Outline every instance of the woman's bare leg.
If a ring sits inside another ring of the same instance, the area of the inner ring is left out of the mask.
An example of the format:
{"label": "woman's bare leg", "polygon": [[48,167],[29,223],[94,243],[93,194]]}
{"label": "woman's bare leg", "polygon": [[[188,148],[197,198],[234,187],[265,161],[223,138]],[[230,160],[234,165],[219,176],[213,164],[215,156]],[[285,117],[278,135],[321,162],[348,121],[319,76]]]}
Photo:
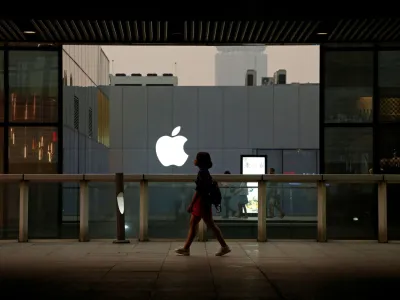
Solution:
{"label": "woman's bare leg", "polygon": [[223,237],[222,233],[220,229],[215,223],[211,215],[206,217],[203,217],[203,221],[206,223],[207,227],[211,229],[212,230],[221,246],[222,247],[227,247],[227,245]]}
{"label": "woman's bare leg", "polygon": [[201,219],[201,217],[196,217],[198,216],[191,215],[190,224],[190,226],[186,242],[184,246],[184,249],[189,249],[196,235],[197,227],[197,226]]}

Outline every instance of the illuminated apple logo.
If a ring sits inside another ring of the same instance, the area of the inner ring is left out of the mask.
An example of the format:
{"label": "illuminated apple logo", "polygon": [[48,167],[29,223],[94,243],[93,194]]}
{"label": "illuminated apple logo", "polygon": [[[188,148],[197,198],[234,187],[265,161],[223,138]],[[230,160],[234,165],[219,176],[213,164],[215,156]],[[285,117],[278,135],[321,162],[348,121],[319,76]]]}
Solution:
{"label": "illuminated apple logo", "polygon": [[184,145],[187,140],[187,138],[178,134],[182,127],[178,126],[172,131],[171,136],[163,136],[158,139],[156,143],[156,154],[161,164],[166,167],[173,165],[180,167],[187,161],[188,157],[184,149]]}

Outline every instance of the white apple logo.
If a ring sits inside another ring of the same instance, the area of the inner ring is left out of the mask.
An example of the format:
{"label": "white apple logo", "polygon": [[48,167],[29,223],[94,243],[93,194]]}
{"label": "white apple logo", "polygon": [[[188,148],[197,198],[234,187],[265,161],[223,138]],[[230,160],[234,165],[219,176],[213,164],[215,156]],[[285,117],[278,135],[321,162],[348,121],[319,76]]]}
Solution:
{"label": "white apple logo", "polygon": [[187,161],[188,157],[184,149],[184,145],[188,139],[183,136],[177,136],[182,127],[178,126],[172,131],[171,136],[163,136],[158,139],[156,143],[156,154],[161,164],[166,167],[173,165],[180,167]]}

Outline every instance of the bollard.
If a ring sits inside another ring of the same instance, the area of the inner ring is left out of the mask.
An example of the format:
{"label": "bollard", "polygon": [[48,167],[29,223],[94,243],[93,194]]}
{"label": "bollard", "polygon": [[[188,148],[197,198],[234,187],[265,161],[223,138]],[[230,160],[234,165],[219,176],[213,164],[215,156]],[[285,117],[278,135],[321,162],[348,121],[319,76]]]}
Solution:
{"label": "bollard", "polygon": [[116,208],[117,230],[117,239],[112,243],[130,243],[130,241],[125,239],[125,218],[124,211],[125,213],[124,196],[124,184],[123,173],[116,173],[115,177],[116,193]]}

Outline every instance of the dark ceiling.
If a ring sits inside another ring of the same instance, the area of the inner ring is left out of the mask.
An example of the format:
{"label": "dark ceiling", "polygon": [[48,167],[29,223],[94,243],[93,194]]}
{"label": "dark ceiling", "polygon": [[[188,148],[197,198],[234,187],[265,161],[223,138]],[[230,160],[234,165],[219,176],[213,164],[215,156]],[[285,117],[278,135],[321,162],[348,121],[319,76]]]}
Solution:
{"label": "dark ceiling", "polygon": [[400,17],[276,17],[252,18],[247,16],[242,19],[234,18],[223,20],[212,18],[187,17],[187,19],[165,18],[154,17],[154,21],[148,18],[144,20],[133,19],[82,17],[78,18],[66,17],[49,17],[43,16],[39,18],[17,17],[13,18],[0,16],[0,43],[13,43],[86,44],[124,44],[128,45],[141,44],[211,45],[272,44],[313,44],[336,43],[395,43],[400,42]]}

